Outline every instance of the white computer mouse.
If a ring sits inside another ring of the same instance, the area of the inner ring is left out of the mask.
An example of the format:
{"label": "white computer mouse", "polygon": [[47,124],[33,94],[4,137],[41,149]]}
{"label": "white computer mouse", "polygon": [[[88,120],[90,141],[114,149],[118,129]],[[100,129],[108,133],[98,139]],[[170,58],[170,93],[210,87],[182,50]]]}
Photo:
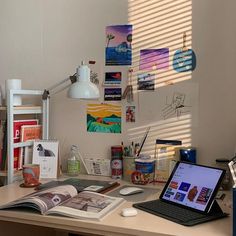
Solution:
{"label": "white computer mouse", "polygon": [[121,215],[125,217],[136,216],[138,213],[136,209],[131,207],[132,208],[126,208],[122,209],[121,214]]}
{"label": "white computer mouse", "polygon": [[140,193],[144,191],[142,188],[134,187],[124,187],[126,188],[122,188],[119,192],[119,194],[125,196],[135,194]]}

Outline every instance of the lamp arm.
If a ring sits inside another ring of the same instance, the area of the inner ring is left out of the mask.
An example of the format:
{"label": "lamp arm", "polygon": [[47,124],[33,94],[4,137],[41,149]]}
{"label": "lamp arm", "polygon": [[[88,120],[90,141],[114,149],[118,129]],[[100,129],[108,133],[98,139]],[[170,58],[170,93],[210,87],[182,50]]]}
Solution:
{"label": "lamp arm", "polygon": [[76,73],[72,76],[70,76],[57,83],[46,89],[45,88],[42,96],[43,101],[44,100],[47,100],[50,96],[51,95],[55,94],[62,91],[66,89],[70,86],[70,84],[60,88],[60,89],[57,88],[61,86],[68,81],[72,82],[71,83],[71,84],[75,83],[77,79],[76,77]]}

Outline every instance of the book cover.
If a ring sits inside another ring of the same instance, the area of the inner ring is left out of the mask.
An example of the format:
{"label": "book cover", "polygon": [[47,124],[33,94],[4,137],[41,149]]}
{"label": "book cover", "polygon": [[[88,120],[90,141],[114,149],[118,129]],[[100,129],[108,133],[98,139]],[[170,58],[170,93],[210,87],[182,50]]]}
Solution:
{"label": "book cover", "polygon": [[[41,139],[42,137],[42,125],[22,125],[21,127],[20,138],[20,142],[25,142],[27,141]],[[19,161],[19,169],[22,169],[22,165],[25,164],[32,163],[32,158],[33,148],[29,146],[24,147],[20,148]]]}
{"label": "book cover", "polygon": [[[16,143],[20,142],[21,128],[24,125],[37,125],[38,123],[38,119],[29,119],[25,120],[14,120],[13,125],[13,133],[14,143]],[[14,169],[19,169],[19,164],[20,148],[15,148],[14,151]]]}
{"label": "book cover", "polygon": [[35,164],[40,164],[40,178],[57,178],[58,168],[58,154],[59,142],[56,140],[36,140],[38,141],[34,141],[33,148],[33,154],[32,163]]}
{"label": "book cover", "polygon": [[9,203],[0,206],[0,209],[18,208],[23,207],[33,208],[39,211],[43,215],[59,215],[71,217],[80,219],[99,220],[103,219],[107,215],[120,205],[122,203],[126,201],[122,198],[109,196],[95,192],[85,191],[78,193],[75,187],[71,185],[62,185],[33,193]]}

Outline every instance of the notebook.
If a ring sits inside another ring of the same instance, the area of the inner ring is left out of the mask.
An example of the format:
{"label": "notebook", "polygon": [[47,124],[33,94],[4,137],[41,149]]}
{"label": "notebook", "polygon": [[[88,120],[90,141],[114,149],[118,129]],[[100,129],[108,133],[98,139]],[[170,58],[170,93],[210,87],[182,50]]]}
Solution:
{"label": "notebook", "polygon": [[136,203],[132,205],[137,208],[162,217],[183,225],[190,226],[227,216],[227,214],[223,212],[215,200],[215,197],[220,186],[220,184],[225,174],[225,170],[217,168],[184,162],[177,162],[167,182],[164,187],[159,199],[151,201]]}

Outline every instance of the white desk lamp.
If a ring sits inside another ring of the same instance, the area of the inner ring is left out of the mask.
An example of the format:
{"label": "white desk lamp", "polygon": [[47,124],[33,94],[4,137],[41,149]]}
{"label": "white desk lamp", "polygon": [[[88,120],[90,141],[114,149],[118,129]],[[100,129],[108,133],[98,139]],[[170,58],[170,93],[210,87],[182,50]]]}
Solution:
{"label": "white desk lamp", "polygon": [[[80,66],[77,68],[77,72],[74,75],[67,78],[44,90],[43,97],[42,95],[43,103],[43,138],[48,140],[49,136],[49,100],[50,96],[57,93],[69,88],[67,95],[69,98],[80,99],[88,100],[97,99],[100,97],[99,89],[98,88],[95,84],[91,82],[90,77],[90,68],[82,62]],[[69,84],[63,85],[67,82],[68,82],[69,80],[71,84],[67,85]],[[91,62],[92,65],[95,62]]]}

